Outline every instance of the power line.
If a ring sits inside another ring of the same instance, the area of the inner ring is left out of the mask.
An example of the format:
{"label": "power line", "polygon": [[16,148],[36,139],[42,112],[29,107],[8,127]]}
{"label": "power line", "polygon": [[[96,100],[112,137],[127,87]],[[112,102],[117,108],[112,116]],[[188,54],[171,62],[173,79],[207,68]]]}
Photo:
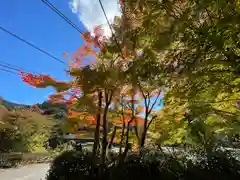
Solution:
{"label": "power line", "polygon": [[32,71],[28,69],[17,66],[12,64],[8,63],[5,62],[0,60],[0,66],[4,68],[5,70],[7,67],[7,70],[12,70],[10,71],[14,70],[12,71],[17,71],[18,76],[19,74],[19,72],[26,72],[32,74],[41,74],[41,73],[34,71]]}
{"label": "power line", "polygon": [[61,63],[66,65],[66,63],[58,58],[47,52],[40,48],[36,46],[24,39],[17,35],[12,32],[10,32],[10,31],[6,29],[1,26],[0,25],[0,29],[10,35],[23,42],[27,44],[37,50],[41,52],[55,60],[56,60]]}
{"label": "power line", "polygon": [[0,68],[0,71],[9,73],[17,75],[19,74],[13,71],[8,70],[6,69]]}
{"label": "power line", "polygon": [[[75,29],[81,34],[83,34],[83,33],[77,25],[75,24],[66,16],[58,9],[51,3],[47,0],[40,0],[51,9],[62,18]],[[99,2],[105,17],[107,21],[108,25],[110,28],[112,35],[114,38],[114,40],[116,43],[122,56],[123,56],[122,53],[121,48],[118,42],[117,41],[116,37],[113,31],[109,21],[107,17],[106,13],[102,4],[101,0],[99,0]]]}
{"label": "power line", "polygon": [[101,0],[99,0],[99,3],[104,14],[106,20],[110,29],[115,42],[117,45],[119,49],[120,53],[122,56],[123,58],[121,47],[117,40],[117,39],[114,33],[111,25],[108,19],[104,8]]}
{"label": "power line", "polygon": [[[23,68],[17,67],[13,65],[6,63],[0,63],[0,66],[4,68],[5,68],[19,72],[29,72],[33,74],[33,73],[33,72],[27,70]],[[35,72],[34,73],[35,74],[40,74],[36,72]],[[1,60],[0,62],[2,62]]]}
{"label": "power line", "polygon": [[8,63],[5,62],[0,60],[0,66],[7,67],[9,67],[11,69],[22,70],[26,72],[33,72],[37,74],[37,72],[32,71],[28,70],[25,68],[20,67],[12,64]]}
{"label": "power line", "polygon": [[17,69],[6,65],[0,64],[0,66],[6,68],[17,71],[20,71],[20,69]]}
{"label": "power line", "polygon": [[81,34],[83,34],[83,33],[77,25],[75,24],[66,16],[58,9],[51,3],[47,0],[40,0],[45,4],[57,14],[62,18],[75,29]]}

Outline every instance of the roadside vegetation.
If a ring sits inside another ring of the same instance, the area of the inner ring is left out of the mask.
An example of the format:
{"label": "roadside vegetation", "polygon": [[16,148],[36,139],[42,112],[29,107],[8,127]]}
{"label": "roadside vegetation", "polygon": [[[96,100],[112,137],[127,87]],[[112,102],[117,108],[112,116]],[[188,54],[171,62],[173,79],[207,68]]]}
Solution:
{"label": "roadside vegetation", "polygon": [[51,148],[48,144],[48,141],[56,136],[57,131],[57,127],[59,127],[57,120],[50,116],[43,115],[39,110],[33,106],[16,106],[18,105],[11,106],[5,101],[2,100],[0,107],[0,149],[1,167],[5,168],[14,166],[18,164],[34,163],[43,162],[49,162],[54,155],[56,151],[51,150]]}

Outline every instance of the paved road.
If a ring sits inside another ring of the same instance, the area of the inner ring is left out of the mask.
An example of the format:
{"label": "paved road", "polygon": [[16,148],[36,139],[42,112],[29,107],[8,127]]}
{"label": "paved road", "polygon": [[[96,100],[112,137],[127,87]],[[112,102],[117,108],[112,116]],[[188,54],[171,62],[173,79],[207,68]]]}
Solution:
{"label": "paved road", "polygon": [[47,164],[37,164],[33,165],[29,165],[22,167],[12,169],[0,170],[0,179],[3,180],[45,180],[45,176],[49,168],[49,165]]}

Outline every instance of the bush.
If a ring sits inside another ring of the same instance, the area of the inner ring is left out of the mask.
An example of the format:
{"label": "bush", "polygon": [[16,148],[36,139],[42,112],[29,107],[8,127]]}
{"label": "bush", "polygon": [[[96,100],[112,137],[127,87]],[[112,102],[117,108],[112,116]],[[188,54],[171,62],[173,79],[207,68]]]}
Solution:
{"label": "bush", "polygon": [[110,170],[110,180],[121,180],[142,179],[156,180],[160,179],[169,180],[175,179],[178,180],[180,176],[183,169],[181,162],[173,157],[166,154],[157,154],[161,156],[161,157],[155,159],[154,161],[152,157],[145,157],[150,155],[148,154],[142,157],[136,154],[132,154],[127,157],[125,162],[117,165]]}
{"label": "bush", "polygon": [[[157,152],[155,153],[147,153],[142,156],[135,154],[129,154],[124,163],[116,163],[107,169],[101,179],[108,180],[131,180],[140,179],[157,180],[161,179],[168,180],[204,180],[202,179],[211,180],[223,180],[232,179],[230,180],[240,179],[240,163],[229,154],[221,152],[214,152],[210,154],[201,154],[193,160],[185,157],[177,157]],[[77,152],[71,151],[64,153],[55,159],[51,167],[47,180],[55,180],[66,179],[70,180],[81,179],[90,179],[91,163],[91,154],[84,152]]]}
{"label": "bush", "polygon": [[119,180],[125,180],[130,179],[128,180],[135,179],[150,179],[150,173],[152,172],[148,171],[151,169],[147,166],[147,164],[143,162],[141,157],[137,155],[132,154],[127,157],[126,162],[119,164],[112,168],[109,172],[110,176],[109,174],[110,179]]}
{"label": "bush", "polygon": [[240,162],[238,161],[234,158],[229,153],[225,152],[213,152],[215,153],[208,154],[207,153],[206,158],[202,159],[201,161],[197,163],[193,163],[189,161],[187,162],[187,166],[185,171],[184,174],[184,179],[189,180],[193,179],[198,180],[204,179],[219,180],[236,179],[240,179]]}
{"label": "bush", "polygon": [[56,158],[54,160],[51,165],[50,169],[47,176],[47,180],[58,180],[62,179],[73,180],[82,179],[80,180],[90,179],[90,174],[92,162],[92,157],[91,153],[85,152],[68,151],[63,153]]}

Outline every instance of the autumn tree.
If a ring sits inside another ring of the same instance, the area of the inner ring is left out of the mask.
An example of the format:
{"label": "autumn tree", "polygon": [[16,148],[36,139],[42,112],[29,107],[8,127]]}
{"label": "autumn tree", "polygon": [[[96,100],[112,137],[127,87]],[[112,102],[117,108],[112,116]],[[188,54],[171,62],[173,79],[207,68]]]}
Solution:
{"label": "autumn tree", "polygon": [[[40,88],[44,88],[48,86],[53,86],[56,90],[56,94],[51,95],[49,98],[52,103],[66,103],[68,106],[68,110],[69,114],[68,121],[73,124],[77,124],[85,122],[89,127],[89,123],[95,125],[94,141],[93,153],[94,159],[98,150],[100,138],[100,128],[101,130],[101,164],[105,166],[106,151],[108,143],[107,139],[107,135],[109,131],[108,124],[108,112],[112,105],[112,102],[117,101],[119,94],[123,85],[126,84],[125,77],[126,73],[123,69],[123,64],[119,63],[119,59],[115,57],[116,54],[109,52],[111,49],[111,44],[106,42],[107,41],[103,36],[103,31],[98,27],[94,30],[95,34],[93,38],[88,31],[83,36],[84,45],[79,48],[77,53],[69,57],[65,52],[65,56],[72,60],[69,65],[70,68],[67,72],[73,77],[73,81],[69,82],[63,82],[42,74],[38,75],[22,72],[20,74],[23,80],[34,87]],[[96,62],[83,67],[83,61],[90,57],[91,56]],[[100,52],[96,55],[94,48],[99,48]],[[78,131],[79,127],[71,127]]]}
{"label": "autumn tree", "polygon": [[[186,106],[183,119],[188,124],[187,129],[191,132],[198,131],[204,136],[209,133],[207,129],[195,129],[201,126],[210,128],[210,137],[212,137],[221,132],[233,132],[238,129],[239,111],[237,104],[239,97],[239,59],[238,55],[239,47],[239,32],[238,28],[239,4],[235,1],[191,1],[187,0],[181,1],[149,1],[141,0],[137,1],[129,0],[124,0],[125,5],[128,9],[128,14],[132,19],[132,23],[137,21],[143,25],[138,28],[131,29],[131,33],[137,34],[134,39],[141,39],[145,45],[145,49],[149,50],[147,56],[155,57],[159,68],[157,72],[162,75],[161,79],[167,89],[164,99],[165,105],[180,106]],[[204,138],[205,145],[212,138]],[[139,16],[142,12],[143,16]],[[195,134],[194,136],[200,136]]]}

